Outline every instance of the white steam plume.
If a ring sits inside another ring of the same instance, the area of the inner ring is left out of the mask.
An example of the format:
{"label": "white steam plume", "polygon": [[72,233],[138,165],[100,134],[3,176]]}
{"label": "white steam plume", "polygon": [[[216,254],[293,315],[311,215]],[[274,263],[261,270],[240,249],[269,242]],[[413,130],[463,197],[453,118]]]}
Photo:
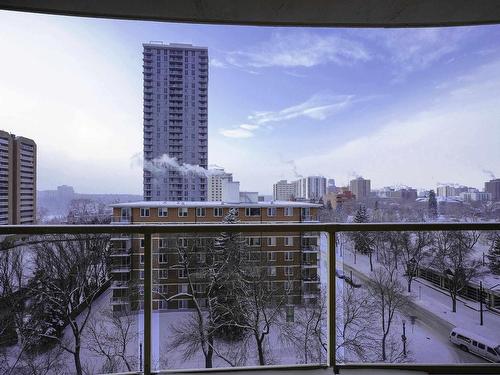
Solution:
{"label": "white steam plume", "polygon": [[166,153],[149,161],[145,161],[140,153],[139,153],[132,156],[132,166],[139,166],[150,172],[156,176],[166,174],[170,171],[174,170],[179,172],[184,175],[194,175],[202,177],[206,177],[223,174],[223,172],[218,169],[206,169],[198,165],[196,165],[185,163],[180,164],[176,158],[168,156]]}

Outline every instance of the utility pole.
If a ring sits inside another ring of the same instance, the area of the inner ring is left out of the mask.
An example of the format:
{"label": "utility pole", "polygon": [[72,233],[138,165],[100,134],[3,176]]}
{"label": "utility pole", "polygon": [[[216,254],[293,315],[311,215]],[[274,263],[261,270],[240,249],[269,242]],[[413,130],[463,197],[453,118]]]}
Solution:
{"label": "utility pole", "polygon": [[480,281],[480,294],[479,298],[480,302],[480,325],[482,326],[484,322],[483,319],[483,288],[482,281]]}
{"label": "utility pole", "polygon": [[403,354],[406,358],[407,353],[406,350],[406,342],[407,340],[405,332],[405,325],[406,321],[404,319],[402,322],[403,333],[401,337],[402,337],[403,347]]}

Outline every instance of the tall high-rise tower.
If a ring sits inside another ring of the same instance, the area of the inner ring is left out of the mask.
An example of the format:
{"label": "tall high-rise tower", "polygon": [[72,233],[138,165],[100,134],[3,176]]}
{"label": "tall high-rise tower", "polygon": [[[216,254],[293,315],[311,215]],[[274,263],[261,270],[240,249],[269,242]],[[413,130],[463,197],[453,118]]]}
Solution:
{"label": "tall high-rise tower", "polygon": [[207,129],[208,57],[207,48],[194,46],[187,44],[170,44],[151,43],[143,44],[144,102],[144,160],[145,164],[143,186],[144,200],[183,201],[203,201],[207,199],[207,178],[204,174],[188,172],[194,168],[176,168],[174,160],[180,165],[187,164],[199,166],[206,169],[208,161]]}
{"label": "tall high-rise tower", "polygon": [[36,143],[30,139],[16,136],[0,130],[0,224],[34,224],[36,220]]}

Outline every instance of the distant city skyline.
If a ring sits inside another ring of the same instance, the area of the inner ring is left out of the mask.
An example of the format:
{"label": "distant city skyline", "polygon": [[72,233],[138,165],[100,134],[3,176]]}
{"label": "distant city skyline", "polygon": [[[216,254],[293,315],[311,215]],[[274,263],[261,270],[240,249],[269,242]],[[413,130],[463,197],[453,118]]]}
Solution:
{"label": "distant city skyline", "polygon": [[337,186],[345,186],[358,175],[371,180],[373,189],[403,184],[420,189],[434,189],[442,181],[484,189],[484,182],[500,175],[498,160],[500,147],[500,107],[497,102],[500,92],[500,29],[499,25],[432,29],[324,29],[221,26],[76,18],[0,11],[0,32],[3,58],[0,62],[0,122],[4,131],[32,138],[38,145],[38,190],[44,190],[68,183],[80,192],[141,194],[142,190],[142,168],[136,161],[142,150],[142,44],[153,40],[206,46],[210,52],[210,65],[208,125],[209,165],[219,165],[241,182],[242,190],[271,194],[275,181],[318,175],[336,179]]}

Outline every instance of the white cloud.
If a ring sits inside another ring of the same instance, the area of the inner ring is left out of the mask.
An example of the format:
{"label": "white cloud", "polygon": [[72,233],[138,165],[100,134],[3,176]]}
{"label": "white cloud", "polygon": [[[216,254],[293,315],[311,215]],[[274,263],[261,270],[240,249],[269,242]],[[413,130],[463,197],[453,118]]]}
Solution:
{"label": "white cloud", "polygon": [[242,128],[238,127],[240,128],[230,129],[224,129],[220,130],[220,134],[221,134],[226,137],[233,138],[249,138],[254,136],[254,134],[249,130]]}
{"label": "white cloud", "polygon": [[286,121],[301,117],[306,117],[315,120],[323,120],[345,109],[354,102],[354,95],[334,95],[316,94],[304,102],[299,104],[295,105],[276,111],[258,111],[247,117],[252,124],[242,124],[233,129],[224,129],[220,131],[223,136],[234,138],[248,138],[253,136],[255,131],[265,126],[269,127],[269,123]]}
{"label": "white cloud", "polygon": [[223,68],[227,67],[227,64],[220,60],[215,58],[211,58],[210,61],[210,66],[212,67],[219,68]]}
{"label": "white cloud", "polygon": [[384,59],[387,60],[395,66],[395,80],[404,80],[408,74],[426,69],[439,61],[449,61],[451,54],[459,49],[462,41],[469,32],[469,29],[457,28],[420,28],[422,29],[386,30],[380,30],[370,35],[380,44],[384,50]]}
{"label": "white cloud", "polygon": [[226,63],[239,67],[261,68],[272,67],[310,67],[330,62],[340,65],[346,65],[361,61],[371,60],[371,56],[367,49],[359,42],[342,37],[338,35],[322,35],[318,33],[302,31],[300,32],[288,32],[284,33],[280,32],[274,33],[270,39],[255,46],[244,50],[229,52],[226,56]]}
{"label": "white cloud", "polygon": [[392,120],[375,132],[361,136],[323,154],[311,156],[296,160],[298,167],[302,170],[316,170],[320,165],[325,175],[346,180],[352,168],[366,177],[372,179],[372,185],[380,187],[390,185],[400,181],[415,187],[434,187],[438,181],[448,180],[480,187],[488,177],[483,170],[491,169],[498,174],[498,161],[500,146],[500,107],[497,99],[500,95],[500,61],[477,69],[471,76],[475,79],[464,81],[459,81],[445,93],[440,93],[440,97],[433,106],[416,113],[409,113],[403,109],[392,113]]}

